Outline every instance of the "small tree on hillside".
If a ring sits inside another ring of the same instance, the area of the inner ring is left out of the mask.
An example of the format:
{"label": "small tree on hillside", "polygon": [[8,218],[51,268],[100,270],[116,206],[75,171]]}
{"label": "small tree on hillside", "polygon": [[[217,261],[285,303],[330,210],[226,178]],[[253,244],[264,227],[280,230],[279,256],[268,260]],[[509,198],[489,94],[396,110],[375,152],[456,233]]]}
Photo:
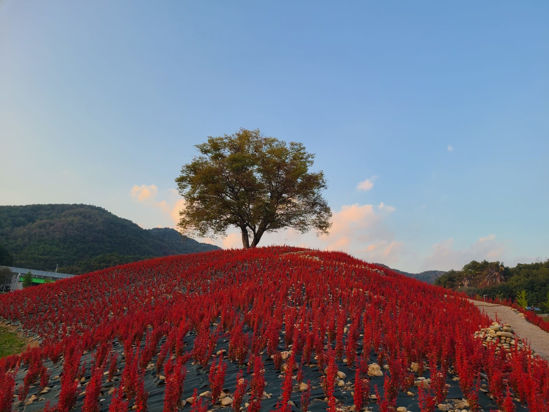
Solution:
{"label": "small tree on hillside", "polygon": [[27,272],[23,277],[23,287],[25,288],[29,287],[33,285],[32,276],[31,272]]}
{"label": "small tree on hillside", "polygon": [[520,290],[517,295],[516,302],[520,307],[525,308],[528,306],[527,296],[526,294],[526,290]]}
{"label": "small tree on hillside", "polygon": [[265,232],[291,227],[303,232],[313,228],[326,233],[330,225],[331,211],[321,194],[326,185],[322,172],[314,173],[309,171],[315,156],[307,152],[301,143],[287,143],[274,138],[261,136],[259,130],[242,129],[233,135],[221,137],[209,137],[207,143],[196,145],[201,155],[182,167],[181,174],[176,180],[179,191],[186,203],[179,225],[182,229],[193,230],[200,235],[224,233],[228,227],[233,226],[241,229],[243,248],[255,247]]}

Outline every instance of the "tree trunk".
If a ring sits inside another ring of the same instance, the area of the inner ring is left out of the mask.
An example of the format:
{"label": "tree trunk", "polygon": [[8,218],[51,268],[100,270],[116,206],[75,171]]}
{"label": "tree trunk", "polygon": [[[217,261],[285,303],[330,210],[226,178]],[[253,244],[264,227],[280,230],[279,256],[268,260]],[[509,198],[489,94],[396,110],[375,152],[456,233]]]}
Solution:
{"label": "tree trunk", "polygon": [[247,228],[245,227],[241,227],[242,237],[243,248],[248,249],[246,248],[250,248],[249,238]]}
{"label": "tree trunk", "polygon": [[251,247],[254,248],[256,247],[265,231],[263,229],[259,229],[254,235]]}

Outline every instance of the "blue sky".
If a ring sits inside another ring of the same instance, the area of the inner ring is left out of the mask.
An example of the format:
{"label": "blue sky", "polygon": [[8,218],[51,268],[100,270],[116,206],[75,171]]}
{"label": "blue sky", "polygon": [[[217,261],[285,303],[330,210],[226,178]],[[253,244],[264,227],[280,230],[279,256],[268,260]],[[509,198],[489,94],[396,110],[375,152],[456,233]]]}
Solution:
{"label": "blue sky", "polygon": [[[458,268],[472,259],[504,260],[506,265],[549,258],[549,4],[545,1],[386,2],[256,1],[140,1],[94,2],[4,0],[0,2],[0,140],[3,154],[0,164],[0,204],[85,203],[99,205],[144,227],[173,226],[175,213],[182,204],[174,190],[179,169],[196,154],[194,146],[209,137],[234,133],[240,128],[260,129],[264,135],[301,142],[316,156],[315,169],[324,171],[329,185],[325,195],[335,215],[331,236],[302,235],[289,231],[267,236],[262,243],[282,243],[343,250],[356,256],[411,271]],[[238,246],[237,237],[229,231],[227,238],[214,239],[219,245]]]}

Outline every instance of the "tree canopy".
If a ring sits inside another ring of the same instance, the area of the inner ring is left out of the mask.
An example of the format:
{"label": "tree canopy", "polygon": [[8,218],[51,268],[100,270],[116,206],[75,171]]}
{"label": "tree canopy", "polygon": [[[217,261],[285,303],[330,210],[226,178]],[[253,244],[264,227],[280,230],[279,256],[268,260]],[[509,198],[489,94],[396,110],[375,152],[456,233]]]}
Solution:
{"label": "tree canopy", "polygon": [[185,230],[191,230],[202,236],[209,234],[222,234],[231,226],[241,229],[243,248],[255,247],[265,232],[291,227],[303,232],[313,228],[325,233],[329,230],[331,211],[321,194],[326,185],[323,173],[310,171],[314,158],[313,154],[307,153],[303,144],[294,142],[287,143],[272,137],[263,137],[258,130],[241,129],[236,134],[219,137],[208,137],[207,142],[197,145],[200,155],[182,167],[180,176],[176,178],[178,189],[186,203],[180,217],[179,226]]}
{"label": "tree canopy", "polygon": [[0,246],[0,265],[2,265],[9,266],[13,264],[13,258],[9,252],[1,245]]}

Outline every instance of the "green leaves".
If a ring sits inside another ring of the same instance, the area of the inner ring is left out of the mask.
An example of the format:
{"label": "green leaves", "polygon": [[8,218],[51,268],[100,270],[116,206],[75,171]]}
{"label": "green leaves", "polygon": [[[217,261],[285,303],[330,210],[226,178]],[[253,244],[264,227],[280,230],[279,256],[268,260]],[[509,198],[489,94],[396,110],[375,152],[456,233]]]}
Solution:
{"label": "green leaves", "polygon": [[[181,174],[176,180],[180,194],[185,198],[186,208],[181,215],[180,225],[183,229],[195,231],[201,235],[224,233],[229,226],[236,226],[242,230],[244,247],[256,245],[266,231],[292,227],[304,232],[312,227],[326,233],[332,212],[319,192],[327,186],[322,172],[314,173],[308,172],[315,157],[307,152],[301,143],[287,143],[274,138],[263,137],[258,130],[241,129],[233,135],[221,137],[209,137],[207,142],[197,145],[200,155],[182,167]],[[251,245],[247,240],[250,235],[252,239]]]}

